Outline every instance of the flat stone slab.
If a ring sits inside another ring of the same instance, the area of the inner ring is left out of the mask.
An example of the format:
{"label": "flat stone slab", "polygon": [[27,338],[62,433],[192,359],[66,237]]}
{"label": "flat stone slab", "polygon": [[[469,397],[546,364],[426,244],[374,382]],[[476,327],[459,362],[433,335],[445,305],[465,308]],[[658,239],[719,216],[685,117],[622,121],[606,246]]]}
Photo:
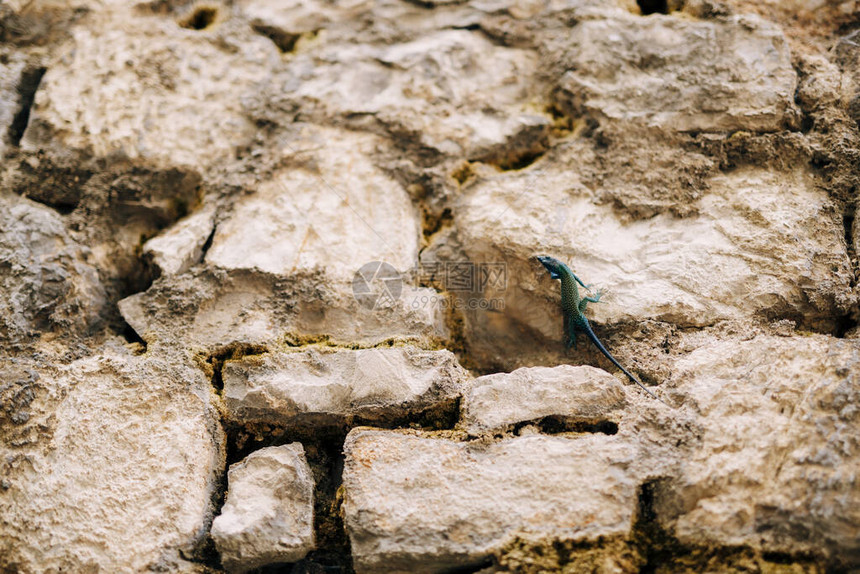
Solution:
{"label": "flat stone slab", "polygon": [[92,16],[99,24],[73,27],[65,50],[51,62],[39,88],[22,147],[27,151],[61,148],[102,157],[120,157],[157,168],[190,167],[198,169],[231,159],[237,146],[250,142],[257,129],[244,113],[243,100],[256,93],[270,77],[278,61],[278,51],[271,41],[242,26],[231,27],[225,8],[215,8],[218,21],[206,30],[184,28],[171,18],[119,5],[112,9],[95,9]]}
{"label": "flat stone slab", "polygon": [[185,559],[201,547],[214,510],[212,501],[219,486],[225,457],[224,438],[215,408],[209,402],[210,384],[196,367],[177,358],[135,356],[118,346],[57,369],[45,367],[20,368],[17,377],[1,367],[3,385],[23,383],[20,388],[31,400],[17,406],[12,422],[0,420],[0,570],[27,572],[91,571],[130,572],[156,571],[191,572],[195,566]]}
{"label": "flat stone slab", "polygon": [[853,308],[852,275],[841,218],[826,192],[818,188],[814,174],[806,169],[777,174],[761,168],[746,167],[710,177],[708,191],[692,204],[696,214],[681,219],[667,213],[636,221],[624,221],[611,206],[599,203],[592,192],[566,170],[548,166],[543,169],[487,176],[467,189],[454,212],[458,236],[469,259],[477,264],[490,263],[504,266],[507,280],[498,286],[491,282],[480,296],[486,299],[504,299],[503,313],[467,312],[466,334],[474,358],[488,356],[498,361],[520,356],[533,345],[541,350],[550,345],[562,351],[563,323],[559,303],[559,286],[533,257],[548,254],[566,262],[583,281],[608,290],[599,303],[588,305],[588,316],[596,325],[655,320],[691,327],[765,316],[802,317],[806,327],[825,330],[837,328],[833,319]]}
{"label": "flat stone slab", "polygon": [[119,309],[127,323],[146,341],[153,344],[178,342],[182,345],[200,349],[215,350],[231,343],[266,344],[290,334],[311,338],[323,336],[336,343],[371,346],[393,338],[411,339],[431,346],[449,335],[442,306],[422,305],[421,301],[439,299],[435,290],[403,285],[399,298],[376,308],[356,298],[351,283],[330,281],[315,272],[306,272],[287,277],[246,269],[224,270],[198,267],[180,275],[158,278],[146,292],[133,295],[119,302]]}
{"label": "flat stone slab", "polygon": [[629,536],[637,504],[636,482],[628,471],[634,457],[633,448],[611,436],[593,435],[582,438],[537,435],[510,439],[495,443],[465,443],[387,431],[355,429],[348,435],[345,445],[344,490],[344,515],[357,573],[400,572],[430,573],[479,564],[516,539],[574,540],[585,543],[611,539],[624,539]]}
{"label": "flat stone slab", "polygon": [[225,568],[232,572],[243,572],[273,563],[298,561],[314,548],[313,514],[314,479],[305,457],[304,449],[299,442],[281,446],[262,448],[230,467],[228,474],[228,494],[220,515],[213,521],[211,533]]}
{"label": "flat stone slab", "polygon": [[468,433],[475,435],[490,432],[504,431],[518,423],[537,420],[547,417],[555,417],[566,422],[586,422],[599,423],[617,418],[617,411],[625,406],[626,398],[624,388],[619,380],[603,370],[588,366],[561,365],[556,367],[534,367],[518,369],[510,373],[499,373],[479,377],[470,383],[461,403],[461,424]]}
{"label": "flat stone slab", "polygon": [[628,15],[581,22],[570,31],[562,58],[568,70],[560,78],[561,97],[574,113],[596,113],[608,118],[681,131],[772,131],[798,127],[800,114],[793,101],[797,80],[787,43],[779,27],[752,15],[739,15],[716,21],[686,19],[675,16],[651,15],[645,18]]}
{"label": "flat stone slab", "polygon": [[341,281],[352,281],[356,273],[367,263],[381,260],[402,273],[414,266],[418,253],[420,232],[414,207],[405,188],[373,164],[373,159],[384,140],[375,136],[342,130],[306,127],[292,138],[282,153],[286,167],[260,183],[255,192],[239,199],[218,225],[206,256],[206,263],[226,269],[255,269],[274,274],[286,275],[316,269],[329,278]]}
{"label": "flat stone slab", "polygon": [[275,352],[226,362],[223,368],[224,400],[231,417],[240,422],[266,422],[278,425],[289,425],[337,421],[359,417],[364,420],[394,418],[434,408],[451,408],[459,395],[468,375],[450,351],[429,351],[410,346],[390,348],[373,348],[358,350],[334,350],[323,347],[294,352]]}
{"label": "flat stone slab", "polygon": [[673,528],[681,542],[758,548],[764,551],[812,555],[855,563],[860,559],[860,489],[857,484],[857,472],[860,467],[860,384],[860,341],[817,336],[801,337],[760,336],[748,341],[721,341],[701,347],[676,362],[671,391],[699,415],[700,443],[682,462],[676,484],[657,512],[669,520],[680,513]]}

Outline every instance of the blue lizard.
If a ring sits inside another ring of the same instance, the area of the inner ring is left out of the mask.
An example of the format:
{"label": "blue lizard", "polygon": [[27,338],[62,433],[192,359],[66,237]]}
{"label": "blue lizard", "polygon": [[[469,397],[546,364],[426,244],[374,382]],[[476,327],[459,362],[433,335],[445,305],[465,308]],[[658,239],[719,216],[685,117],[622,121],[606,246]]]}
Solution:
{"label": "blue lizard", "polygon": [[594,296],[580,297],[577,283],[586,289],[590,290],[590,286],[586,286],[572,271],[567,265],[556,259],[548,256],[537,256],[538,260],[549,272],[552,279],[559,279],[561,283],[562,306],[566,338],[566,347],[576,346],[576,336],[579,331],[584,332],[601,353],[625,374],[630,380],[638,385],[655,399],[661,400],[629,372],[609,353],[594,333],[584,313],[589,302],[598,303],[602,294],[599,290]]}

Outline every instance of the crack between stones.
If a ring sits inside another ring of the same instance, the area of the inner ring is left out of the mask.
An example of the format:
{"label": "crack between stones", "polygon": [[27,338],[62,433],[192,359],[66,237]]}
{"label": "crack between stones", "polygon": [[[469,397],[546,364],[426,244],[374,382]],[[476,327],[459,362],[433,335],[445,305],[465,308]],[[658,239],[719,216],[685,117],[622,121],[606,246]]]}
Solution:
{"label": "crack between stones", "polygon": [[269,352],[268,346],[263,345],[259,345],[244,343],[231,343],[208,354],[200,354],[197,356],[199,364],[210,378],[210,381],[216,393],[220,396],[223,389],[223,377],[222,372],[224,364],[230,360],[238,360],[244,357],[263,354]]}
{"label": "crack between stones", "polygon": [[17,88],[18,96],[18,109],[8,129],[8,138],[11,145],[18,147],[28,125],[31,111],[35,99],[35,95],[47,70],[45,67],[37,67],[24,70],[22,74]]}
{"label": "crack between stones", "polygon": [[408,337],[392,337],[372,344],[352,343],[346,343],[335,341],[329,334],[307,335],[301,335],[297,333],[288,332],[282,336],[278,342],[291,349],[298,349],[316,346],[330,349],[357,350],[389,348],[407,345],[411,345],[423,350],[431,350],[450,349],[442,345],[430,345],[423,343],[421,339]]}
{"label": "crack between stones", "polygon": [[137,355],[143,355],[147,350],[147,343],[127,322],[123,321],[124,326],[121,334],[128,344],[134,346],[134,353]]}
{"label": "crack between stones", "polygon": [[[847,253],[852,272],[850,286],[852,290],[856,290],[858,273],[858,266],[860,263],[857,259],[858,255],[855,250],[854,239],[855,209],[850,205],[845,207],[842,217],[843,230]],[[844,338],[846,334],[858,326],[857,309],[844,315],[836,318],[836,326],[833,335],[838,338]]]}
{"label": "crack between stones", "polygon": [[575,419],[557,415],[553,415],[534,420],[523,421],[514,425],[512,431],[515,436],[520,436],[526,427],[537,427],[541,434],[552,435],[571,433],[584,434],[598,434],[615,435],[618,431],[618,426],[616,422],[604,419],[595,419],[587,420],[580,418]]}
{"label": "crack between stones", "polygon": [[[228,489],[227,472],[230,466],[243,460],[252,453],[263,448],[297,442],[301,443],[314,477],[314,532],[316,548],[300,561],[292,564],[272,564],[254,571],[261,574],[286,572],[299,573],[332,572],[353,573],[350,543],[343,522],[341,507],[343,498],[342,475],[345,460],[343,447],[347,434],[354,428],[360,426],[373,426],[386,429],[419,429],[425,431],[453,430],[458,422],[460,407],[460,396],[426,409],[409,411],[396,415],[333,417],[322,424],[310,417],[307,422],[280,426],[268,423],[243,423],[232,420],[224,405],[220,405],[221,423],[227,437],[226,465],[219,491],[214,498],[215,518],[221,513]],[[267,346],[234,343],[207,355],[198,355],[198,361],[206,372],[216,393],[220,396],[224,390],[222,370],[226,361],[268,352]],[[212,568],[221,569],[220,557],[211,536],[207,535],[206,540],[199,552],[198,561]]]}
{"label": "crack between stones", "polygon": [[204,261],[207,254],[213,243],[214,239],[217,229],[217,223],[213,225],[211,230],[201,249],[201,255],[197,263],[201,263]]}

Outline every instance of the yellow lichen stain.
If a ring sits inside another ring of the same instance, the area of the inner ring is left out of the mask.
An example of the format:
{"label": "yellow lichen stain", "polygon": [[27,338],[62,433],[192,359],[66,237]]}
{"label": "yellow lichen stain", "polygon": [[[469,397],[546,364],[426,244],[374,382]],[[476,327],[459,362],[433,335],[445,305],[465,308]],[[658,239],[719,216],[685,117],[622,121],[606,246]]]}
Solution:
{"label": "yellow lichen stain", "polygon": [[637,573],[647,562],[632,542],[620,537],[604,538],[578,541],[551,539],[539,539],[531,540],[518,537],[503,548],[496,558],[500,566],[509,571],[527,574],[539,574],[554,572],[566,574],[593,573]]}
{"label": "yellow lichen stain", "polygon": [[462,186],[471,178],[475,176],[475,173],[470,162],[469,161],[465,161],[452,171],[451,176],[454,179]]}

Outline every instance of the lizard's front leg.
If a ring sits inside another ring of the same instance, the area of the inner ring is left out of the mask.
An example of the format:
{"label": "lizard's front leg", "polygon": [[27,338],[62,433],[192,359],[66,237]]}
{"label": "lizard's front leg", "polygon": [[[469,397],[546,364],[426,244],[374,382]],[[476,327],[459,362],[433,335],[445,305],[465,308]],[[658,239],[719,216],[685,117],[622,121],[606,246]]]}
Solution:
{"label": "lizard's front leg", "polygon": [[598,303],[603,293],[602,291],[598,290],[595,295],[587,297],[583,297],[580,301],[578,307],[580,313],[584,314],[588,303],[590,302],[594,303]]}

